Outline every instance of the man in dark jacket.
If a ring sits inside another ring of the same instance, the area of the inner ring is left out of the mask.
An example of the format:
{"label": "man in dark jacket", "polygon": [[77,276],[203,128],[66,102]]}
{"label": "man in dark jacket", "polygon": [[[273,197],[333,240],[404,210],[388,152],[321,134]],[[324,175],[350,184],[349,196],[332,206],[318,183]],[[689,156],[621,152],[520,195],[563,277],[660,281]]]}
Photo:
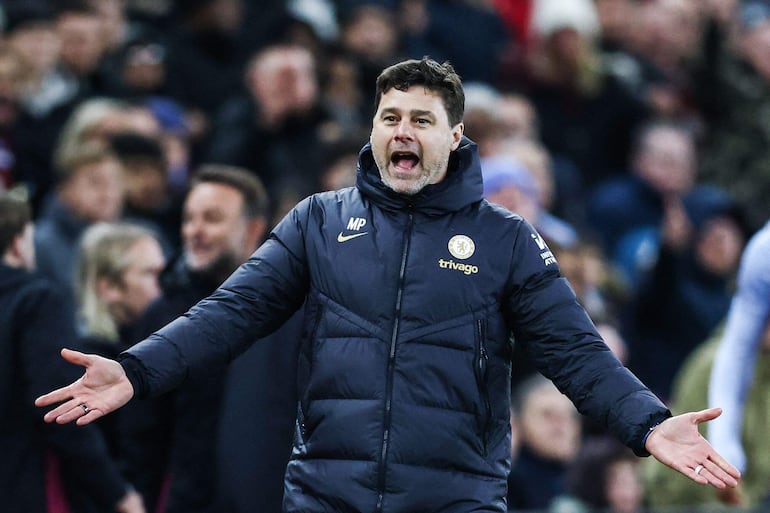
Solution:
{"label": "man in dark jacket", "polygon": [[[174,391],[153,399],[137,401],[128,406],[126,437],[130,477],[144,497],[149,510],[156,511],[158,503],[165,504],[164,513],[199,513],[225,507],[232,512],[280,511],[283,493],[282,476],[290,454],[296,406],[296,362],[300,323],[296,320],[286,324],[280,332],[284,339],[262,341],[236,360],[226,373],[219,369],[193,377]],[[268,197],[261,181],[246,169],[220,165],[205,165],[196,170],[184,204],[181,231],[183,251],[161,276],[162,297],[150,304],[137,326],[138,337],[147,336],[184,313],[197,302],[211,294],[255,250],[266,234],[268,221]],[[292,381],[285,386],[249,388],[247,374],[258,373],[260,378],[284,379]],[[251,429],[249,440],[226,435],[244,425]],[[241,479],[259,477],[258,485],[244,486]],[[253,363],[245,370],[241,361],[245,356]],[[203,410],[196,406],[200,402],[217,406]],[[245,408],[254,409],[255,414],[245,415]],[[250,498],[253,491],[260,496],[257,500]],[[222,505],[216,505],[217,495]]]}
{"label": "man in dark jacket", "polygon": [[[68,382],[77,377],[70,366],[62,365],[57,353],[63,344],[72,344],[75,339],[73,306],[53,284],[33,273],[35,257],[30,207],[23,201],[0,192],[0,350],[4,356],[0,361],[0,409],[3,419],[0,425],[0,453],[4,456],[0,468],[0,493],[4,512],[45,513],[50,504],[66,502],[73,513],[104,511],[141,513],[145,511],[139,497],[122,478],[115,462],[110,458],[103,438],[93,425],[84,430],[45,425],[40,415],[30,408],[30,401],[41,392]],[[54,483],[63,484],[64,495],[49,495]]]}
{"label": "man in dark jacket", "polygon": [[425,59],[405,61],[386,69],[378,79],[371,142],[360,152],[357,187],[313,195],[299,204],[276,227],[267,241],[216,291],[185,314],[124,354],[119,362],[65,350],[67,360],[86,367],[86,384],[81,381],[37,399],[39,407],[64,401],[44,417],[49,421],[87,423],[138,397],[170,390],[189,377],[226,364],[256,337],[272,332],[305,302],[303,345],[300,353],[298,417],[293,454],[286,473],[284,511],[309,512],[506,511],[506,478],[510,468],[509,388],[511,332],[523,344],[536,366],[585,413],[641,455],[650,454],[698,482],[719,487],[736,486],[739,473],[699,436],[697,425],[720,414],[718,408],[675,416],[611,354],[563,277],[550,250],[531,226],[520,217],[483,199],[477,146],[463,136],[463,89],[451,66]]}

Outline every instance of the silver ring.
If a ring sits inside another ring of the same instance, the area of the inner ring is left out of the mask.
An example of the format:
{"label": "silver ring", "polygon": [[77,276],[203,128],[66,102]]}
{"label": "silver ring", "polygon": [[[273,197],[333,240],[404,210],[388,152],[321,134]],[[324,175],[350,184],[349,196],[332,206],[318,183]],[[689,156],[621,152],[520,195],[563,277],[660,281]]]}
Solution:
{"label": "silver ring", "polygon": [[694,468],[694,472],[696,475],[700,475],[701,472],[704,468],[704,466],[699,464]]}
{"label": "silver ring", "polygon": [[90,409],[85,403],[79,405],[84,411],[86,414],[89,413]]}

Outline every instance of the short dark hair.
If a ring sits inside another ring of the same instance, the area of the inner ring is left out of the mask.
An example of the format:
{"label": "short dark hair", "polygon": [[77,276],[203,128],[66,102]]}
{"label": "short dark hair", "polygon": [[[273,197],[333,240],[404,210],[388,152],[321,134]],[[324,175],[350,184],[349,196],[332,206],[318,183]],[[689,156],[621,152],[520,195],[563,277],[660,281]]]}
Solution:
{"label": "short dark hair", "polygon": [[32,218],[32,213],[28,202],[13,195],[7,192],[0,192],[0,254],[4,254],[9,248],[14,239],[23,232],[25,228]]}
{"label": "short dark hair", "polygon": [[132,172],[137,166],[148,166],[165,176],[167,173],[167,168],[165,156],[161,144],[155,139],[139,134],[127,132],[112,135],[109,138],[109,147],[121,162],[127,172]]}
{"label": "short dark hair", "polygon": [[269,207],[269,199],[264,184],[255,174],[244,168],[219,164],[202,164],[195,172],[191,181],[191,188],[202,183],[214,183],[228,185],[241,193],[244,199],[245,215],[249,218],[254,218],[267,216]]}
{"label": "short dark hair", "polygon": [[463,120],[465,97],[461,79],[449,62],[440,63],[424,56],[421,60],[411,59],[393,65],[382,71],[376,82],[375,107],[376,113],[383,95],[393,88],[404,92],[414,85],[420,85],[440,95],[448,115],[450,125],[454,126]]}

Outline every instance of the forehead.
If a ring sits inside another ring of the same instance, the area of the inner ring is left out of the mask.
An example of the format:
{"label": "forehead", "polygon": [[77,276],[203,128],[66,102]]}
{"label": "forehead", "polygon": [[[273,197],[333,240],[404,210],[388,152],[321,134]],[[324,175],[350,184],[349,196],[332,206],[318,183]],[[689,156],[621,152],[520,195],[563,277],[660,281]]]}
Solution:
{"label": "forehead", "polygon": [[392,88],[382,95],[378,107],[378,113],[386,110],[397,112],[408,112],[414,110],[430,112],[439,119],[443,119],[448,121],[448,115],[442,98],[440,94],[423,86],[415,85],[406,90],[401,90]]}
{"label": "forehead", "polygon": [[224,211],[241,210],[243,203],[243,196],[237,189],[227,184],[211,182],[203,182],[194,186],[189,193],[185,202],[185,210],[201,210],[216,209]]}
{"label": "forehead", "polygon": [[150,262],[154,262],[163,258],[161,247],[157,240],[150,236],[142,236],[135,241],[129,249],[128,252],[130,255],[128,268],[138,267]]}
{"label": "forehead", "polygon": [[535,414],[557,411],[562,412],[569,412],[573,411],[574,407],[567,397],[562,394],[555,386],[543,385],[532,391],[526,400],[524,406],[524,412]]}

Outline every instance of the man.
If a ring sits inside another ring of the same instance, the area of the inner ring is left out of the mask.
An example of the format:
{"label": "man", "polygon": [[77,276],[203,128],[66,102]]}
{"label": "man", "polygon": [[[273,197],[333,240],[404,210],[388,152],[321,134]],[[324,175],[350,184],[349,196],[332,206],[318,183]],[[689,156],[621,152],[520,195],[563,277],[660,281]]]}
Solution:
{"label": "man", "polygon": [[[0,193],[0,348],[4,356],[0,364],[0,407],[3,412],[3,421],[0,427],[0,450],[3,455],[3,463],[0,467],[0,489],[4,511],[43,513],[65,501],[73,513],[113,511],[128,513],[144,513],[140,498],[122,478],[117,465],[109,456],[104,440],[94,425],[85,429],[49,429],[29,407],[29,401],[43,391],[67,382],[76,377],[67,366],[61,366],[57,353],[62,344],[72,344],[75,339],[73,307],[52,284],[34,273],[35,256],[31,210],[28,204],[7,194]],[[50,493],[58,485],[63,485],[64,495]]]}
{"label": "man", "polygon": [[97,141],[79,145],[67,159],[63,159],[59,168],[57,186],[38,219],[38,229],[35,235],[36,252],[38,256],[37,268],[42,275],[70,291],[74,288],[74,274],[79,241],[84,231],[95,222],[115,222],[121,217],[124,201],[124,185],[120,163],[108,147]]}
{"label": "man", "polygon": [[[255,511],[261,507],[279,509],[282,497],[282,477],[290,452],[296,397],[294,382],[284,387],[255,386],[243,372],[242,358],[238,358],[229,372],[208,372],[190,379],[177,390],[151,401],[138,401],[129,406],[127,437],[131,477],[151,511],[156,511],[158,503],[166,504],[165,513],[204,512],[214,507],[218,474],[222,477],[222,501],[228,505],[228,511]],[[243,168],[209,164],[197,169],[184,203],[181,233],[183,248],[181,255],[161,276],[162,296],[150,305],[137,328],[140,338],[148,335],[185,312],[198,301],[208,296],[257,248],[267,232],[268,196],[260,180]],[[299,322],[287,324],[281,334],[290,341],[263,341],[245,356],[253,363],[247,371],[263,379],[293,376],[296,365],[296,351]],[[237,486],[234,481],[256,475],[261,477],[262,502],[247,508],[252,487]],[[247,424],[255,438],[247,440],[224,436],[218,444],[218,432],[225,434],[237,428],[237,421]],[[216,406],[204,411],[194,405],[201,401]],[[261,409],[250,417],[243,413],[251,407]],[[163,492],[164,476],[168,476],[167,494]],[[272,424],[265,422],[265,411],[269,411]],[[252,457],[251,462],[244,460],[244,454]]]}
{"label": "man", "polygon": [[[506,478],[510,468],[509,387],[511,333],[526,346],[533,361],[583,412],[612,431],[639,454],[650,454],[699,482],[719,487],[736,486],[739,473],[698,435],[697,424],[720,415],[718,408],[676,417],[615,359],[578,303],[543,240],[523,219],[484,200],[476,145],[463,137],[463,89],[451,66],[427,59],[405,61],[385,69],[377,80],[376,108],[370,142],[360,153],[357,187],[313,195],[293,209],[265,242],[214,294],[125,354],[119,362],[63,350],[66,360],[86,367],[86,379],[37,399],[39,407],[64,401],[46,415],[47,421],[89,423],[138,396],[159,393],[179,385],[187,377],[225,364],[255,338],[274,330],[306,301],[300,368],[300,396],[293,454],[286,472],[284,510],[289,512],[506,511]],[[215,405],[197,404],[202,411]]]}

